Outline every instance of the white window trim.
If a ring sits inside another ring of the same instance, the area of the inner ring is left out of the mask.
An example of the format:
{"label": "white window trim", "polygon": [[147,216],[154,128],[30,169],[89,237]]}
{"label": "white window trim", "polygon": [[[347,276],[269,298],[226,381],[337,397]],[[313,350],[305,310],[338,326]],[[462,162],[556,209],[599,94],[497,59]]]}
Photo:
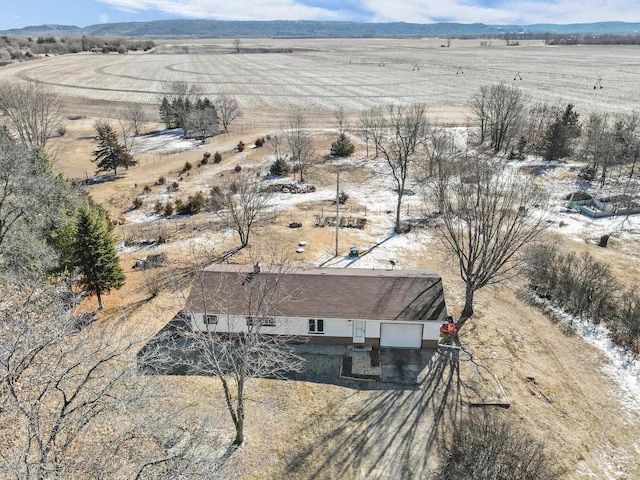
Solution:
{"label": "white window trim", "polygon": [[247,316],[246,318],[247,326],[249,327],[254,326],[256,322],[254,320],[256,317],[258,320],[257,325],[263,327],[276,327],[277,325],[275,317],[266,316],[264,317],[259,317]]}
{"label": "white window trim", "polygon": [[[309,318],[308,325],[308,334],[317,335],[322,335],[325,333],[324,330],[324,319],[314,318]],[[322,329],[319,329],[319,323],[317,322],[322,322]],[[313,322],[313,330],[309,327],[311,327],[311,322]]]}

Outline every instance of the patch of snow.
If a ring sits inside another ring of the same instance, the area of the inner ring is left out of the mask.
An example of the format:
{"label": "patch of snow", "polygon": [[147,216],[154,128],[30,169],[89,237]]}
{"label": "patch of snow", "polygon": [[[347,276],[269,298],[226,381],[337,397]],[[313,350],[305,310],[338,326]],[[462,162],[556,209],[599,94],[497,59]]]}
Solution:
{"label": "patch of snow", "polygon": [[576,466],[576,471],[578,474],[580,478],[595,478],[597,479],[598,477],[589,467],[585,461],[581,460]]}
{"label": "patch of snow", "polygon": [[133,223],[142,223],[159,220],[163,217],[155,212],[151,213],[136,209],[130,211],[125,214],[126,223],[132,224]]}
{"label": "patch of snow", "polygon": [[125,241],[120,243],[115,246],[116,251],[120,253],[131,253],[143,250],[147,250],[155,248],[159,245],[155,239],[147,239],[134,242],[129,242]]}
{"label": "patch of snow", "polygon": [[[361,231],[362,243],[356,246],[360,249],[360,257],[350,257],[346,255],[315,262],[316,265],[322,265],[326,267],[343,268],[351,268],[392,269],[391,260],[397,264],[392,268],[402,269],[409,267],[402,264],[398,259],[411,257],[406,253],[412,250],[419,250],[432,239],[423,231],[413,231],[402,235],[392,233],[388,236],[372,237]],[[341,250],[347,250],[350,245],[342,244]],[[333,250],[327,254],[332,256]]]}
{"label": "patch of snow", "polygon": [[197,140],[183,138],[183,131],[180,129],[173,129],[169,130],[163,130],[159,132],[143,136],[137,137],[133,146],[131,153],[134,155],[138,155],[152,152],[160,154],[168,154],[197,148],[202,143]]}
{"label": "patch of snow", "polygon": [[[596,462],[606,476],[606,480],[625,480],[629,478],[627,472],[625,472],[625,467],[633,462],[633,458],[610,445],[605,445],[605,449],[603,453],[600,454],[600,459]],[[617,452],[616,456],[608,452]]]}

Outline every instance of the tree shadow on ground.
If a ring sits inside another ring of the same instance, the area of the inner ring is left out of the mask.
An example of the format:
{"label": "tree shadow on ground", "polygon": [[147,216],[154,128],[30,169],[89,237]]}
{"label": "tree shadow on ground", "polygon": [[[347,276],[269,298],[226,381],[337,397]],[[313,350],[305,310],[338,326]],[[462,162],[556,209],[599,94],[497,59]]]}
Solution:
{"label": "tree shadow on ground", "polygon": [[[400,479],[426,478],[429,473],[428,461],[433,448],[439,446],[447,429],[460,416],[462,403],[458,351],[447,351],[434,354],[431,358],[426,375],[416,389],[394,388],[382,391],[379,395],[362,397],[354,395],[343,405],[336,407],[338,411],[353,409],[353,414],[347,413],[342,423],[320,439],[315,438],[313,443],[307,446],[287,462],[286,472],[292,477],[314,479],[337,478]],[[317,414],[323,418],[311,419],[308,430],[317,422],[322,422],[329,413]],[[307,435],[304,430],[299,434],[303,440]],[[307,436],[314,438],[313,431]]]}

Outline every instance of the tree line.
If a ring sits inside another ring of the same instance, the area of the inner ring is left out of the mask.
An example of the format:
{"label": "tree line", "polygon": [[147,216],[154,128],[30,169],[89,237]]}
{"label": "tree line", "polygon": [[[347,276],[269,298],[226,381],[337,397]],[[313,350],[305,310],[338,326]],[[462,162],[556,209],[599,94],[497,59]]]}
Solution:
{"label": "tree line", "polygon": [[162,96],[159,108],[160,117],[167,128],[178,128],[183,130],[185,136],[192,136],[203,140],[222,131],[227,131],[232,122],[241,116],[240,106],[235,97],[225,94],[220,94],[212,100],[205,96],[199,86],[180,81],[169,84],[167,93]]}
{"label": "tree line", "polygon": [[138,40],[119,38],[84,36],[62,36],[18,37],[0,36],[0,61],[23,60],[29,60],[41,55],[60,55],[99,50],[103,53],[125,53],[129,51],[147,51],[156,46],[152,40]]}

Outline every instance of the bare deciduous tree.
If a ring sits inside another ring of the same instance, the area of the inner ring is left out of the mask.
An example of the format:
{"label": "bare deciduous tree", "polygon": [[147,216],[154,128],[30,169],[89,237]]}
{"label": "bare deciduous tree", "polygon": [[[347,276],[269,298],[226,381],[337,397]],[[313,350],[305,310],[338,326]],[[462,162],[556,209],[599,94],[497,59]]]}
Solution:
{"label": "bare deciduous tree", "polygon": [[394,229],[396,233],[402,233],[401,216],[401,209],[406,185],[412,166],[420,154],[420,150],[428,130],[428,123],[426,117],[426,106],[419,104],[413,104],[409,106],[389,106],[387,113],[381,121],[374,122],[378,127],[371,129],[372,138],[385,161],[389,171],[396,185],[397,199]]}
{"label": "bare deciduous tree", "polygon": [[528,99],[519,88],[500,83],[488,86],[482,86],[478,92],[469,100],[469,105],[473,112],[480,132],[480,143],[484,143],[488,136],[490,141],[489,145],[496,153],[504,149],[506,151],[513,139],[517,137],[524,115],[525,109]]}
{"label": "bare deciduous tree", "polygon": [[221,94],[216,97],[214,102],[219,120],[222,124],[223,130],[226,132],[229,126],[233,121],[242,116],[242,113],[238,102],[236,98],[227,94]]}
{"label": "bare deciduous tree", "polygon": [[459,156],[459,152],[452,134],[442,128],[436,127],[432,127],[426,135],[424,145],[424,155],[421,159],[420,163],[421,177],[426,180],[444,174],[448,166]]}
{"label": "bare deciduous tree", "polygon": [[478,130],[479,138],[478,142],[480,145],[484,144],[488,135],[489,126],[488,121],[489,85],[484,85],[469,99],[468,104],[473,114]]}
{"label": "bare deciduous tree", "polygon": [[[134,103],[128,105],[122,110],[116,112],[113,116],[116,119],[120,136],[121,143],[127,153],[131,154],[136,140],[136,137],[139,136],[142,123],[146,121],[146,114],[142,105],[138,103]],[[106,120],[100,120],[97,122],[108,123]]]}
{"label": "bare deciduous tree", "polygon": [[234,48],[236,51],[236,53],[240,53],[241,45],[241,40],[238,38],[237,38],[233,40],[233,44]]}
{"label": "bare deciduous tree", "polygon": [[133,103],[128,105],[125,109],[123,113],[123,118],[132,125],[134,134],[136,135],[140,135],[140,129],[143,123],[147,120],[147,116],[143,107],[141,103]]}
{"label": "bare deciduous tree", "polygon": [[[251,379],[264,377],[281,378],[288,372],[302,370],[303,361],[288,344],[296,338],[286,334],[286,327],[270,327],[270,322],[279,312],[279,306],[288,302],[295,296],[295,292],[284,288],[281,283],[288,270],[286,263],[268,263],[264,268],[254,268],[253,272],[244,270],[232,271],[219,277],[215,283],[205,277],[206,273],[201,271],[193,284],[190,298],[196,297],[203,314],[202,328],[196,328],[195,312],[189,312],[190,322],[185,333],[195,354],[192,366],[196,372],[216,376],[222,384],[227,408],[234,424],[236,433],[233,445],[243,445],[245,437],[245,391]],[[205,321],[208,315],[215,316],[215,321]]]}
{"label": "bare deciduous tree", "polygon": [[292,162],[294,167],[294,171],[298,171],[300,175],[300,182],[304,182],[304,174],[311,165],[314,152],[314,143],[312,135],[307,131],[306,119],[302,110],[298,109],[292,112],[289,117],[288,128],[285,132],[285,137]]}
{"label": "bare deciduous tree", "polygon": [[522,248],[539,237],[545,229],[546,222],[545,207],[547,203],[544,196],[528,181],[499,162],[478,158],[472,158],[464,164],[462,176],[456,179],[447,179],[435,188],[435,195],[442,210],[441,222],[438,226],[444,246],[458,262],[460,275],[466,286],[464,309],[458,322],[460,328],[473,314],[474,293],[486,285],[498,283],[517,274],[524,261],[518,254]]}
{"label": "bare deciduous tree", "polygon": [[2,279],[3,302],[0,306],[0,415],[0,463],[3,473],[9,477],[38,480],[46,478],[94,478],[97,471],[102,479],[137,478],[170,478],[177,473],[208,467],[215,477],[217,457],[198,458],[206,429],[184,413],[183,406],[170,405],[175,392],[166,392],[157,378],[139,376],[136,364],[136,353],[143,338],[137,337],[117,323],[109,322],[84,325],[86,316],[74,314],[74,301],[61,302],[61,291],[48,287],[7,283]]}
{"label": "bare deciduous tree", "polygon": [[280,161],[287,160],[287,144],[285,134],[282,130],[278,130],[273,133],[270,140],[267,144],[267,148],[274,157],[274,161]]}
{"label": "bare deciduous tree", "polygon": [[6,115],[11,129],[24,145],[32,149],[44,149],[49,139],[61,121],[61,105],[59,97],[50,87],[40,83],[12,83],[4,81],[0,83],[0,111]]}
{"label": "bare deciduous tree", "polygon": [[[374,108],[372,109],[361,112],[360,117],[360,132],[366,143],[366,156],[369,157],[369,140],[373,140],[373,139],[377,132],[381,131],[384,117],[382,111],[378,108]],[[375,159],[379,156],[378,144],[374,141],[373,141],[375,149]]]}
{"label": "bare deciduous tree", "polygon": [[251,232],[267,209],[271,194],[265,190],[264,185],[255,176],[243,175],[236,180],[223,186],[222,190],[214,189],[213,200],[220,208],[218,214],[228,228],[234,229],[238,233],[242,248],[248,245]]}
{"label": "bare deciduous tree", "polygon": [[340,106],[334,110],[334,115],[336,122],[336,126],[339,135],[347,134],[345,133],[349,128],[349,126],[344,108],[344,107]]}
{"label": "bare deciduous tree", "polygon": [[187,130],[195,135],[204,144],[206,138],[215,135],[218,131],[218,116],[215,108],[211,107],[204,107],[202,108],[196,108],[190,111],[187,118]]}

